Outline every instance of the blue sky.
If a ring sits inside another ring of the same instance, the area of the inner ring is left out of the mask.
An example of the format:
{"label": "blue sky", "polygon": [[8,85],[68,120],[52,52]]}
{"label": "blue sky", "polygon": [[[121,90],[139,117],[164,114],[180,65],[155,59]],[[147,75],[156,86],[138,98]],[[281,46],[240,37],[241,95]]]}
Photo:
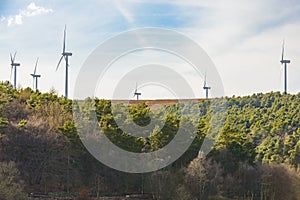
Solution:
{"label": "blue sky", "polygon": [[[16,60],[22,64],[18,71],[18,83],[23,87],[32,87],[32,79],[29,74],[32,73],[36,58],[40,58],[38,71],[42,76],[39,83],[41,91],[49,91],[53,86],[61,96],[64,92],[64,66],[55,72],[56,65],[59,59],[62,48],[62,37],[64,25],[67,24],[67,50],[74,53],[70,60],[70,92],[72,97],[72,89],[81,66],[92,51],[104,41],[123,31],[135,28],[150,27],[157,27],[168,28],[182,33],[193,39],[204,49],[214,62],[222,79],[226,95],[246,95],[259,92],[282,91],[283,85],[283,72],[280,63],[281,46],[282,40],[286,39],[286,55],[291,61],[288,71],[288,88],[291,93],[298,93],[300,89],[300,46],[300,3],[296,0],[283,1],[279,0],[255,0],[251,1],[221,0],[212,1],[202,0],[151,0],[88,0],[68,1],[54,0],[50,1],[42,0],[3,0],[0,5],[0,81],[9,80],[10,72],[9,52],[18,51]],[[197,97],[204,97],[202,86],[203,80],[190,76]],[[156,93],[150,88],[141,88],[145,98],[164,98],[163,92]],[[108,87],[100,96],[110,98],[106,94],[113,89]],[[117,65],[114,70],[118,71]]]}

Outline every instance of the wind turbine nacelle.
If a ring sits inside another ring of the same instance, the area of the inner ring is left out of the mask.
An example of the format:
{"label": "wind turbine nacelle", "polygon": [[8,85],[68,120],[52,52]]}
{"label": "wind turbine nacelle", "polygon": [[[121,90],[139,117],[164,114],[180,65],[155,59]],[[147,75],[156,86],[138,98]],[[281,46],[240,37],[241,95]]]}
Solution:
{"label": "wind turbine nacelle", "polygon": [[290,63],[290,60],[281,60],[280,62],[283,64],[288,63],[286,64]]}
{"label": "wind turbine nacelle", "polygon": [[30,73],[31,76],[39,78],[40,76],[41,78],[41,75],[31,74]]}
{"label": "wind turbine nacelle", "polygon": [[19,64],[21,63],[13,63],[12,65],[16,67],[21,65]]}
{"label": "wind turbine nacelle", "polygon": [[135,95],[141,95],[141,93],[135,93]]}
{"label": "wind turbine nacelle", "polygon": [[72,56],[72,53],[70,52],[66,52],[61,55],[65,56]]}
{"label": "wind turbine nacelle", "polygon": [[204,86],[203,89],[211,89],[211,87]]}

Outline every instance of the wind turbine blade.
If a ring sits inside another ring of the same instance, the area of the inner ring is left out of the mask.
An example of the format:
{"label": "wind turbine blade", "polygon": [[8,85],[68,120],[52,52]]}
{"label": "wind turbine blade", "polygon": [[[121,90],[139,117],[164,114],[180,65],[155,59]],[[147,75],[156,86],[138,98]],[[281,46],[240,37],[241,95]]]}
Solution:
{"label": "wind turbine blade", "polygon": [[66,24],[65,26],[64,32],[63,45],[63,53],[65,53],[65,48],[66,34]]}
{"label": "wind turbine blade", "polygon": [[57,65],[56,71],[57,71],[62,60],[64,56],[62,56],[59,61]]}
{"label": "wind turbine blade", "polygon": [[36,71],[38,63],[39,58],[37,58],[37,59],[34,71],[34,76],[36,73]]}
{"label": "wind turbine blade", "polygon": [[10,54],[11,62],[11,66],[13,63],[13,58],[11,52]]}
{"label": "wind turbine blade", "polygon": [[285,41],[283,39],[282,50],[282,61],[284,58],[284,49]]}
{"label": "wind turbine blade", "polygon": [[14,53],[13,61],[14,63],[15,59],[17,52]]}

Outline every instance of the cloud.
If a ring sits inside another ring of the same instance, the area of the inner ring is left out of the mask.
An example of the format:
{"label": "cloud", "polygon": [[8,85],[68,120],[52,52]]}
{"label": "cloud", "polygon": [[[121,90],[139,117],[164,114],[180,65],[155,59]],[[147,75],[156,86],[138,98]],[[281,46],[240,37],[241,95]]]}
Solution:
{"label": "cloud", "polygon": [[6,17],[2,16],[0,18],[0,24],[5,23],[5,21],[8,19]]}
{"label": "cloud", "polygon": [[53,12],[53,10],[51,9],[43,8],[45,7],[36,6],[35,3],[30,3],[27,7],[27,9],[22,12],[23,15],[29,17],[35,16],[48,13]]}
{"label": "cloud", "polygon": [[[280,63],[279,63],[282,39],[286,38],[288,41],[287,51],[293,52],[292,56],[287,57],[292,60],[289,78],[290,83],[296,82],[295,74],[299,74],[299,69],[292,68],[292,65],[297,66],[299,62],[296,55],[299,55],[299,48],[294,44],[299,44],[299,28],[300,20],[299,15],[300,7],[300,3],[287,3],[276,0],[273,2],[269,0],[263,1],[243,1],[242,3],[230,0],[218,0],[217,3],[203,4],[201,0],[197,2],[186,0],[187,3],[180,6],[183,15],[187,13],[192,16],[191,26],[182,28],[181,31],[188,34],[202,45],[211,57],[216,65],[222,77],[227,95],[237,94],[242,95],[250,94],[256,92],[264,92],[278,90],[282,90],[282,81],[280,81]],[[297,84],[290,84],[289,91],[294,93],[299,91],[299,80]],[[291,70],[295,70],[294,74]]]}
{"label": "cloud", "polygon": [[123,6],[124,5],[120,3],[119,0],[114,0],[112,1],[114,5],[125,19],[126,19],[127,22],[131,24],[134,22],[134,18],[131,12]]}
{"label": "cloud", "polygon": [[53,12],[54,11],[50,8],[46,8],[39,6],[32,2],[25,8],[27,9],[22,10],[16,15],[8,18],[7,21],[7,25],[10,26],[14,24],[19,25],[23,24],[23,18],[28,17],[32,17],[36,16]]}
{"label": "cloud", "polygon": [[22,20],[23,16],[19,14],[20,15],[16,15],[15,18],[15,23],[19,25],[20,25],[24,22]]}
{"label": "cloud", "polygon": [[[213,1],[201,0],[123,0],[101,0],[75,1],[71,4],[60,0],[51,1],[39,0],[31,0],[16,9],[14,3],[10,4],[3,13],[0,13],[0,26],[1,32],[0,37],[4,43],[0,46],[0,66],[9,66],[9,60],[7,56],[12,51],[18,50],[18,60],[23,64],[20,69],[19,84],[30,86],[32,81],[27,74],[32,73],[35,55],[41,57],[41,74],[46,74],[41,82],[40,87],[43,91],[48,91],[52,85],[59,91],[64,92],[64,73],[54,73],[54,69],[57,63],[58,54],[61,50],[61,40],[64,23],[68,25],[68,47],[74,54],[71,60],[70,77],[70,86],[74,85],[80,67],[86,58],[96,45],[118,33],[133,28],[155,26],[172,29],[181,32],[196,41],[208,54],[216,65],[224,83],[226,95],[244,95],[256,92],[264,92],[282,89],[282,68],[279,61],[280,59],[282,38],[286,38],[286,55],[292,62],[288,70],[289,92],[300,92],[298,75],[300,71],[299,47],[300,39],[300,4],[298,0],[281,1],[277,0],[246,0],[242,2],[231,0],[217,0]],[[0,75],[0,80],[6,80],[9,74],[9,67],[5,67]],[[201,88],[202,80],[194,84],[196,89],[203,94]],[[212,82],[211,76],[208,72],[208,85]],[[110,86],[105,94],[110,94]],[[18,26],[18,31],[11,27]]]}
{"label": "cloud", "polygon": [[[248,0],[241,2],[233,0],[218,0],[214,1],[198,0],[175,0],[171,1],[165,0],[154,1],[148,0],[123,0],[121,5],[126,5],[127,11],[129,7],[136,24],[142,20],[142,25],[147,26],[155,16],[152,15],[154,11],[151,6],[158,10],[165,6],[167,12],[161,12],[168,14],[175,12],[179,19],[181,19],[179,26],[175,26],[176,29],[192,38],[200,44],[213,60],[221,75],[225,86],[226,95],[231,95],[236,94],[243,95],[250,94],[254,92],[265,92],[282,89],[282,74],[279,61],[282,39],[287,38],[287,58],[292,60],[289,70],[289,91],[293,93],[299,91],[299,81],[296,77],[300,70],[292,66],[299,66],[299,62],[296,58],[300,51],[296,44],[299,44],[300,6],[299,2],[294,0],[289,0],[288,2],[277,0]],[[161,18],[156,22],[159,26],[175,15],[165,15],[168,17]],[[171,23],[166,23],[167,27],[173,28]]]}
{"label": "cloud", "polygon": [[14,19],[15,18],[9,17],[7,21],[7,25],[9,26],[13,23]]}

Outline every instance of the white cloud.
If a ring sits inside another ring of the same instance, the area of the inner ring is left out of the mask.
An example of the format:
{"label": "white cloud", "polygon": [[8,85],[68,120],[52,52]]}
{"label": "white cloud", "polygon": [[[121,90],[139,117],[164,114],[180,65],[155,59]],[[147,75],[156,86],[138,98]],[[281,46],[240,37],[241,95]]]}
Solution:
{"label": "white cloud", "polygon": [[27,7],[27,9],[22,11],[22,14],[25,16],[30,17],[39,15],[49,13],[54,11],[51,9],[43,8],[45,7],[36,6],[35,3],[30,3]]}
{"label": "white cloud", "polygon": [[127,22],[131,24],[134,22],[134,18],[132,14],[129,10],[124,7],[124,4],[122,4],[118,1],[120,0],[114,0],[112,1],[114,5],[125,19],[126,19]]}
{"label": "white cloud", "polygon": [[14,20],[15,24],[21,25],[23,23],[23,19],[22,21],[23,16],[20,14],[15,16],[15,22]]}
{"label": "white cloud", "polygon": [[39,6],[32,2],[25,8],[27,9],[22,10],[16,15],[12,17],[9,17],[7,25],[10,26],[14,24],[20,25],[23,24],[23,18],[26,17],[31,17],[36,16],[53,12],[54,11],[50,8],[46,8]]}
{"label": "white cloud", "polygon": [[15,18],[9,17],[7,21],[7,25],[9,26],[13,23],[14,19]]}
{"label": "white cloud", "polygon": [[[191,26],[183,27],[181,31],[188,34],[202,45],[214,61],[222,77],[227,96],[235,94],[242,95],[250,94],[256,92],[267,92],[273,90],[282,90],[282,75],[280,71],[280,55],[282,39],[284,38],[288,41],[286,47],[288,59],[292,60],[289,70],[289,83],[288,88],[289,92],[296,93],[299,89],[297,79],[295,74],[299,74],[299,68],[292,66],[300,66],[297,60],[300,50],[296,46],[300,41],[298,36],[300,24],[299,16],[300,4],[290,4],[284,5],[284,2],[276,1],[274,3],[269,0],[263,1],[244,1],[241,3],[230,0],[219,0],[217,4],[203,5],[201,1],[197,2],[188,0],[180,7],[184,16],[187,12],[192,18]],[[204,9],[192,9],[188,4],[202,8]]]}

